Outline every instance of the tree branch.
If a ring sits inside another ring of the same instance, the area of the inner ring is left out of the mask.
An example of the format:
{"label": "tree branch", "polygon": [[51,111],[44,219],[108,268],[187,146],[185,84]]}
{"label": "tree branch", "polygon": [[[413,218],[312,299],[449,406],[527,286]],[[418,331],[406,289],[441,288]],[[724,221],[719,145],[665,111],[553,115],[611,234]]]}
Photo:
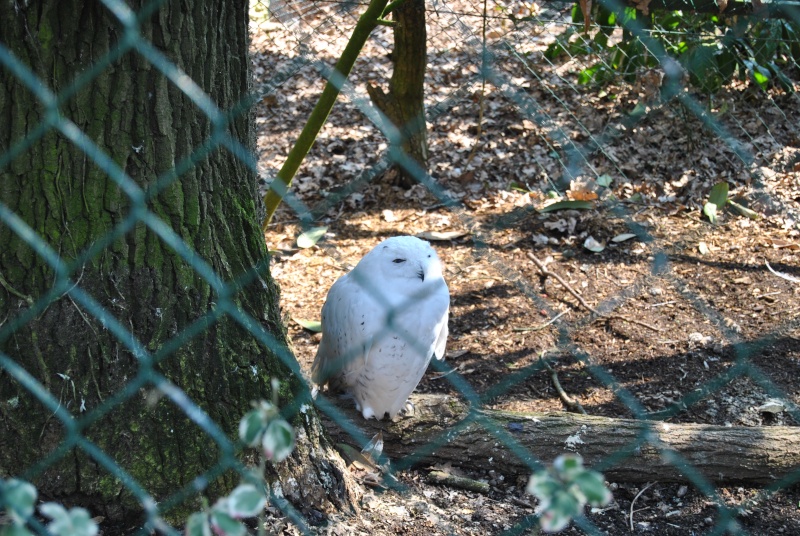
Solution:
{"label": "tree branch", "polygon": [[[524,414],[487,410],[473,410],[455,397],[438,395],[412,395],[416,413],[397,422],[365,420],[353,409],[351,399],[337,402],[349,419],[369,437],[382,429],[384,440],[384,453],[396,462],[410,455],[418,456],[415,463],[450,462],[454,465],[481,471],[493,468],[507,474],[530,474],[538,461],[548,463],[564,452],[578,452],[588,465],[603,472],[607,480],[623,482],[687,482],[688,467],[716,484],[769,484],[800,470],[800,428],[783,426],[753,427],[682,424],[587,416],[565,413],[538,413]],[[480,420],[491,423],[507,437],[522,447],[524,459],[512,452],[505,442],[487,430]],[[337,442],[352,443],[352,439],[328,419],[327,429]]]}

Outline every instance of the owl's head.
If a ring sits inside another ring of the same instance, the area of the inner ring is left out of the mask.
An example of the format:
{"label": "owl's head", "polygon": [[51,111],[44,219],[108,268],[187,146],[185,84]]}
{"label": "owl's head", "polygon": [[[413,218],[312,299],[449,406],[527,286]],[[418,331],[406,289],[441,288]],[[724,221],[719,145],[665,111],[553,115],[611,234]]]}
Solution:
{"label": "owl's head", "polygon": [[412,236],[397,236],[385,240],[379,244],[362,259],[356,268],[371,274],[379,274],[385,279],[387,283],[411,280],[421,283],[430,282],[442,278],[442,265],[435,251],[428,242]]}

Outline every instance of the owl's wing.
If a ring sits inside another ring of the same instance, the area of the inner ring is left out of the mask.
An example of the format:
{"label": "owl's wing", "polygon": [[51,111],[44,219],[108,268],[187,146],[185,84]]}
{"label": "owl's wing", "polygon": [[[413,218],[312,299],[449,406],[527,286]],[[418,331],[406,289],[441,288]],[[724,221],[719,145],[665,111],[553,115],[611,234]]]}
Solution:
{"label": "owl's wing", "polygon": [[448,288],[442,280],[442,285],[438,291],[434,295],[434,305],[430,308],[434,315],[433,322],[435,322],[435,332],[437,335],[433,347],[433,355],[440,360],[444,359],[446,343],[449,332],[448,326],[449,314],[450,297]]}
{"label": "owl's wing", "polygon": [[448,328],[449,308],[443,316],[436,340],[434,346],[434,356],[440,360],[444,359],[446,343],[449,331]]}
{"label": "owl's wing", "polygon": [[370,351],[377,324],[384,315],[375,310],[376,304],[369,296],[364,288],[360,285],[348,274],[336,281],[329,291],[322,312],[322,338],[312,368],[312,381],[321,386],[340,375],[346,385],[351,383],[348,379],[353,377],[357,371],[363,368]]}

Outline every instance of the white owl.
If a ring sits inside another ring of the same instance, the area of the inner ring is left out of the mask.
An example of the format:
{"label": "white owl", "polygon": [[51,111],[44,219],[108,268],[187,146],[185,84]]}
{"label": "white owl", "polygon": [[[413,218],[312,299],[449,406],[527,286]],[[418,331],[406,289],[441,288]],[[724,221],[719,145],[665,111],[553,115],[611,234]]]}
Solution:
{"label": "white owl", "polygon": [[443,360],[448,332],[449,290],[443,278],[441,261],[428,242],[411,236],[398,236],[383,241],[363,257],[352,271],[338,279],[329,290],[322,312],[322,339],[312,367],[312,381],[321,386],[327,383],[334,389],[347,391],[354,396],[357,407],[365,419],[374,417],[380,421],[387,412],[392,419],[398,414],[421,379],[433,356]]}

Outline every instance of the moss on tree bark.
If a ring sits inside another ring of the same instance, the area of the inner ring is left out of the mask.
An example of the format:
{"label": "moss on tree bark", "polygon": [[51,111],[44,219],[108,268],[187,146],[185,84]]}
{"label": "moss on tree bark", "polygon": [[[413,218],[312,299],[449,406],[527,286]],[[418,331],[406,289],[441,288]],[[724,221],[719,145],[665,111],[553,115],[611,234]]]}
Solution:
{"label": "moss on tree bark", "polygon": [[[225,147],[198,150],[212,139],[214,124],[189,97],[140,53],[131,48],[102,68],[97,76],[65,98],[59,110],[144,190],[156,191],[146,207],[180,236],[226,282],[257,266],[267,267],[267,253],[258,223],[255,172]],[[0,223],[0,352],[20,364],[78,419],[128,387],[131,394],[82,432],[159,500],[180,489],[220,462],[221,449],[150,381],[129,389],[142,370],[140,359],[101,322],[66,293],[49,302],[45,310],[20,327],[11,328],[53,285],[55,272],[12,230]],[[184,391],[232,438],[251,400],[269,397],[271,377],[282,380],[282,405],[307,394],[296,376],[278,358],[276,349],[264,345],[225,313],[164,356],[160,351],[192,324],[215,310],[219,298],[209,282],[142,221],[77,267],[71,278],[159,359],[155,369]],[[63,259],[69,263],[120,225],[134,208],[129,197],[86,153],[52,127],[0,170],[0,201],[24,220]],[[0,477],[20,475],[33,479],[43,497],[84,506],[115,521],[141,512],[141,507],[119,480],[78,448],[38,466],[66,439],[62,425],[32,394],[0,367]],[[250,87],[247,2],[217,0],[193,3],[167,2],[140,22],[141,37],[188,75],[225,112],[245,98]],[[84,73],[103,63],[123,40],[126,30],[100,2],[42,0],[26,3],[0,2],[0,41],[53,92],[62,92]],[[283,492],[302,509],[342,508],[349,504],[346,473],[321,435],[313,411],[293,418],[305,443],[290,460],[268,470],[270,478],[305,482],[305,488]],[[14,147],[47,118],[45,108],[12,70],[0,65],[0,148]],[[277,289],[265,267],[237,287],[233,300],[284,346],[286,341],[279,314]],[[246,113],[233,117],[227,132],[246,148],[253,148],[252,118]],[[216,496],[238,483],[238,474],[226,470],[202,492]],[[200,505],[195,499],[172,511],[175,518]],[[178,165],[190,162],[175,180],[166,179]],[[135,11],[146,2],[130,2]]]}

